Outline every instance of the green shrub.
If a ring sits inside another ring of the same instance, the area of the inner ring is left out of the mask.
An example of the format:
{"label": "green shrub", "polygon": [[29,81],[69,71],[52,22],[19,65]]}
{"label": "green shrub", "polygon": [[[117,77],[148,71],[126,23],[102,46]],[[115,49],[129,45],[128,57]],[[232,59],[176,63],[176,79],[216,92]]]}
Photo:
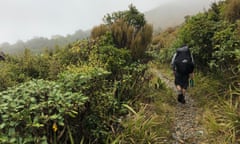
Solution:
{"label": "green shrub", "polygon": [[[33,80],[22,84],[16,87],[10,88],[9,90],[1,92],[0,95],[1,99],[0,100],[1,126],[0,124],[1,131],[0,133],[1,137],[0,139],[1,143],[52,143],[54,139],[54,132],[59,136],[62,131],[65,135],[62,140],[67,140],[66,134],[65,130],[69,125],[71,118],[75,116],[83,110],[83,105],[87,99],[81,92],[63,91],[62,85],[58,83],[54,82],[47,81],[41,80]],[[58,130],[52,130],[53,125],[56,125]]]}
{"label": "green shrub", "polygon": [[81,113],[78,121],[78,125],[82,128],[77,130],[74,136],[77,138],[77,135],[81,135],[87,141],[91,142],[95,141],[95,143],[103,143],[111,133],[110,129],[112,125],[116,123],[113,117],[117,117],[118,111],[117,102],[114,96],[114,85],[109,81],[106,78],[110,73],[105,70],[101,68],[94,67],[88,66],[80,66],[82,67],[70,66],[68,70],[64,72],[59,75],[59,82],[63,84],[64,89],[68,91],[76,92],[80,91],[86,96],[87,96],[89,100],[85,106],[85,112]]}

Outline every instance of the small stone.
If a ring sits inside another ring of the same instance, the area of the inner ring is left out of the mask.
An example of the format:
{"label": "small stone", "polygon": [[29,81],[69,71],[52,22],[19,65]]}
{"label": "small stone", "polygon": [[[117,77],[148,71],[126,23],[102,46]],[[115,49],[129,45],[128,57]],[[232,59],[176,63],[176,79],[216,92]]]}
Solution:
{"label": "small stone", "polygon": [[197,131],[196,134],[198,136],[203,136],[204,132],[201,130],[199,131]]}

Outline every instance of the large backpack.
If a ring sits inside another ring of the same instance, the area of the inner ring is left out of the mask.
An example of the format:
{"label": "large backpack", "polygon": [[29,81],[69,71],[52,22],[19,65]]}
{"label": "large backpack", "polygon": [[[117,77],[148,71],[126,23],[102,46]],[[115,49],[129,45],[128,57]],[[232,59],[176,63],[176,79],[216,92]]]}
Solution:
{"label": "large backpack", "polygon": [[178,48],[176,52],[176,56],[174,62],[174,63],[176,70],[178,73],[186,75],[193,72],[194,68],[194,64],[191,56],[190,50],[185,46],[186,47]]}

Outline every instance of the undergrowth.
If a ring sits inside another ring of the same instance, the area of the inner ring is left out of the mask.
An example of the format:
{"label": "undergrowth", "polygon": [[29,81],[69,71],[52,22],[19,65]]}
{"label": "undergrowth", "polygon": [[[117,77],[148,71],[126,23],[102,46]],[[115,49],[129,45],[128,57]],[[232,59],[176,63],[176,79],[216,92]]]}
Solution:
{"label": "undergrowth", "polygon": [[226,79],[215,79],[215,76],[208,75],[208,76],[204,75],[198,72],[195,76],[195,87],[191,89],[191,94],[197,102],[198,106],[201,110],[203,114],[201,119],[199,119],[202,125],[206,128],[207,138],[209,143],[217,144],[221,144],[238,143],[240,142],[240,111],[239,113],[240,107],[239,103],[240,101],[240,87],[238,82],[230,81],[226,86]]}
{"label": "undergrowth", "polygon": [[122,121],[123,129],[122,133],[116,136],[115,140],[112,140],[112,143],[130,144],[134,144],[159,143],[159,144],[164,143],[168,143],[171,138],[171,131],[173,123],[174,117],[174,104],[175,100],[173,98],[173,94],[172,90],[168,89],[164,83],[150,70],[148,70],[145,75],[146,78],[149,78],[149,82],[147,86],[147,91],[145,97],[147,98],[142,101],[139,111],[132,108],[133,107],[128,107],[128,109],[131,113]]}

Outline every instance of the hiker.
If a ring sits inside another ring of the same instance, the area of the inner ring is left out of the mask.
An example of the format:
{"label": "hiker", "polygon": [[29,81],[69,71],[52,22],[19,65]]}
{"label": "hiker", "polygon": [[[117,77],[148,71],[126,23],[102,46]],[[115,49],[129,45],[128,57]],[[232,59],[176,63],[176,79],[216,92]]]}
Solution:
{"label": "hiker", "polygon": [[173,57],[171,63],[175,78],[175,85],[177,89],[178,95],[177,101],[185,105],[185,97],[186,91],[188,87],[189,83],[189,78],[193,79],[194,61],[193,57],[187,45],[177,49],[176,52]]}

